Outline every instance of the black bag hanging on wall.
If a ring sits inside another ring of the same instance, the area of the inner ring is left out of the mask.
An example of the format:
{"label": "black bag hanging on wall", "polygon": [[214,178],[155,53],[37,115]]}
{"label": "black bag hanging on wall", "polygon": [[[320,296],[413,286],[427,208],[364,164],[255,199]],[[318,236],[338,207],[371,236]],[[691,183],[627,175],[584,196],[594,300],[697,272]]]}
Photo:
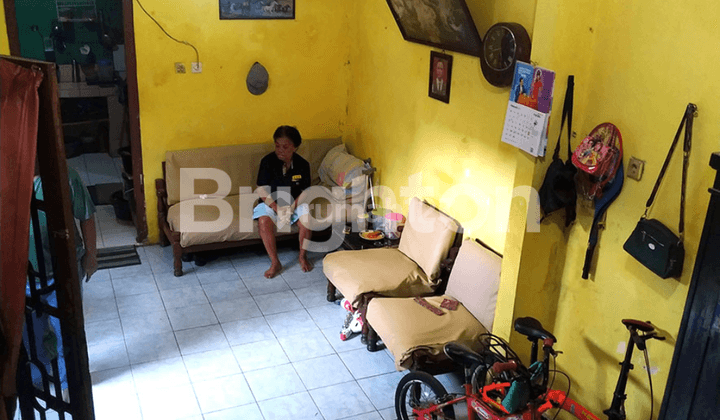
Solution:
{"label": "black bag hanging on wall", "polygon": [[[628,253],[653,272],[662,278],[679,277],[682,273],[684,258],[684,210],[687,174],[692,133],[693,121],[697,109],[696,105],[689,103],[686,108],[685,113],[650,197],[647,202],[645,211],[643,215],[623,247]],[[653,202],[680,136],[684,126],[685,130],[683,153],[683,165],[680,210],[679,235],[675,235],[672,231],[659,221],[655,219],[647,219],[648,213]]]}
{"label": "black bag hanging on wall", "polygon": [[[576,205],[577,195],[575,183],[575,175],[577,171],[570,158],[572,154],[570,142],[572,130],[572,119],[574,84],[574,76],[569,74],[564,104],[560,130],[552,162],[548,168],[542,185],[539,191],[540,204],[544,217],[553,212],[562,208],[566,208],[566,216],[565,227],[569,226],[576,219]],[[566,162],[559,158],[560,144],[566,117],[568,122],[568,158]]]}

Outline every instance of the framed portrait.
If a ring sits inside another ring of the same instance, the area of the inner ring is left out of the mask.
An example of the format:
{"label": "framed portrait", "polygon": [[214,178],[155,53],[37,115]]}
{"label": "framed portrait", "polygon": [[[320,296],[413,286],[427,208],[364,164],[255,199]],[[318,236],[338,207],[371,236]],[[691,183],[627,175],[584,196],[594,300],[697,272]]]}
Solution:
{"label": "framed portrait", "polygon": [[439,53],[440,52],[431,51],[430,62],[430,68],[429,87],[428,96],[446,103],[449,103],[451,80],[452,63],[453,57],[450,55]]}
{"label": "framed portrait", "polygon": [[295,19],[295,0],[219,0],[220,19]]}
{"label": "framed portrait", "polygon": [[386,0],[389,6],[402,35],[405,40],[479,57],[482,55],[482,41],[467,6],[465,0],[447,0],[439,1],[417,0]]}

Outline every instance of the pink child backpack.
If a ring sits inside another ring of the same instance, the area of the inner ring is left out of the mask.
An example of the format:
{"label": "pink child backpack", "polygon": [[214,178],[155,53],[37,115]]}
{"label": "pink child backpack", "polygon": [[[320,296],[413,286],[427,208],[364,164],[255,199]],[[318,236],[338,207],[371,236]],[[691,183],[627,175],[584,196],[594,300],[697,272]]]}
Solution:
{"label": "pink child backpack", "polygon": [[573,165],[578,168],[577,182],[579,189],[579,193],[584,195],[588,199],[598,198],[602,196],[603,189],[615,176],[622,161],[622,137],[618,128],[611,123],[602,123],[594,128],[590,133],[576,148],[571,158]]}

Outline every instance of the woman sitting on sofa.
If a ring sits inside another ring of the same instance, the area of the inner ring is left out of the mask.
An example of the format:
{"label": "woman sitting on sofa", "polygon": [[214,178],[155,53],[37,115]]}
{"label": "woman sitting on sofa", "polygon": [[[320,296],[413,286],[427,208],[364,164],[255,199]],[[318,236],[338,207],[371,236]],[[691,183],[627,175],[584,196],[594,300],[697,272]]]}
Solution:
{"label": "woman sitting on sofa", "polygon": [[[311,232],[299,219],[310,212],[307,204],[298,204],[302,192],[311,185],[311,175],[310,164],[296,152],[302,141],[299,131],[294,127],[284,125],[277,128],[273,136],[275,147],[275,151],[267,155],[261,160],[258,176],[257,183],[261,201],[253,210],[253,219],[258,219],[259,231],[262,240],[271,260],[271,266],[264,274],[266,278],[273,278],[283,269],[277,254],[275,232],[276,226],[281,229],[289,224],[298,223],[300,248],[298,258],[301,269],[305,272],[312,270],[312,266],[306,257],[306,251],[303,247],[304,240],[309,239]],[[289,192],[291,197],[282,193],[284,191]]]}

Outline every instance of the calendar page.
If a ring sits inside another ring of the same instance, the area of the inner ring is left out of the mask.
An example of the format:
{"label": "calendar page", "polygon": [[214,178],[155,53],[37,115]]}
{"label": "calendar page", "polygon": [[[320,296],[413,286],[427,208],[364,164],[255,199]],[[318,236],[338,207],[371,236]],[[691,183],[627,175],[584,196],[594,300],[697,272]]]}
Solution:
{"label": "calendar page", "polygon": [[544,156],[546,142],[544,138],[547,126],[547,122],[548,114],[543,113],[523,105],[518,104],[514,102],[509,101],[502,136],[502,141],[519,148],[534,156]]}

